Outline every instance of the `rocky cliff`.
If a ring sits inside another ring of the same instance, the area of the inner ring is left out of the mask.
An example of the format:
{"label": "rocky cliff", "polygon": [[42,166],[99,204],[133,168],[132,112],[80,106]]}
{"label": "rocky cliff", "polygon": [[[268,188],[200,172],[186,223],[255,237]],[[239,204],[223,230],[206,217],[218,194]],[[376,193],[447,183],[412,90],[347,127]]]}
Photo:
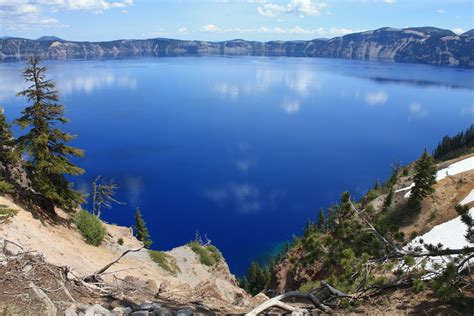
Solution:
{"label": "rocky cliff", "polygon": [[47,37],[40,40],[33,40],[18,38],[8,38],[0,40],[0,59],[4,60],[24,58],[31,54],[37,54],[46,59],[91,58],[142,56],[189,56],[212,55],[244,55],[267,56],[310,57],[356,59],[364,60],[377,59],[399,62],[418,63],[467,67],[474,67],[474,35],[472,30],[460,35],[456,34],[449,30],[445,30],[432,27],[421,27],[400,29],[386,28],[347,35],[330,39],[317,39],[306,41],[278,41],[262,42],[239,40],[216,42],[179,40],[159,38],[140,40],[119,40],[103,42],[81,42],[69,41]]}

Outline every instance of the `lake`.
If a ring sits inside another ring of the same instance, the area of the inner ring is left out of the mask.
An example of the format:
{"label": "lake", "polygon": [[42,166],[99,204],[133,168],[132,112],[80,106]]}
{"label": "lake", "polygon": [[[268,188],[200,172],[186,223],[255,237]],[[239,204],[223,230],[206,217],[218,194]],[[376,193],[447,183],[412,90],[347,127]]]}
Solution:
{"label": "lake", "polygon": [[[74,180],[81,191],[90,192],[92,180],[99,175],[116,181],[120,187],[117,198],[126,203],[104,211],[103,218],[109,222],[129,226],[133,224],[135,208],[140,207],[151,232],[155,249],[166,250],[193,240],[197,231],[207,236],[223,253],[233,272],[241,276],[252,259],[259,258],[296,234],[300,234],[308,218],[315,219],[319,209],[339,200],[342,191],[347,190],[357,197],[367,191],[378,178],[383,180],[390,176],[392,162],[408,163],[417,158],[426,146],[431,151],[444,135],[457,133],[474,122],[474,70],[379,62],[305,58],[223,57],[179,57],[112,60],[47,61],[51,76],[57,83],[70,122],[65,129],[79,136],[73,144],[86,150],[86,157],[78,162],[88,173]],[[25,103],[14,95],[25,86],[21,76],[22,62],[0,64],[0,101],[10,121],[17,117]]]}

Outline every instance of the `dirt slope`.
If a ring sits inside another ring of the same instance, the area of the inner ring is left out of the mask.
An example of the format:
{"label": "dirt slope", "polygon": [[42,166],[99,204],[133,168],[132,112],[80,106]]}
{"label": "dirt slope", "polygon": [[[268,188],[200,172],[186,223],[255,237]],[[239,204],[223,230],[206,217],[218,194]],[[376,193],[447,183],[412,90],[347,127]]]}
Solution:
{"label": "dirt slope", "polygon": [[[138,252],[129,253],[109,270],[119,272],[105,275],[106,281],[113,282],[115,277],[122,279],[126,277],[148,282],[148,286],[158,293],[160,297],[183,303],[197,301],[214,310],[220,310],[228,312],[244,312],[251,303],[251,297],[243,290],[237,286],[237,282],[224,260],[212,267],[201,264],[196,254],[188,246],[181,246],[166,253],[171,256],[170,260],[175,261],[178,268],[175,274],[167,271],[151,260],[147,251],[143,249]],[[86,244],[80,234],[73,225],[61,224],[54,224],[47,220],[41,220],[33,217],[32,213],[28,212],[5,197],[0,197],[0,205],[6,205],[20,212],[8,223],[0,224],[0,240],[6,238],[22,244],[30,250],[36,250],[43,253],[47,262],[57,266],[69,266],[76,275],[82,276],[91,274],[115,259],[126,249],[140,247],[139,241],[134,238],[129,228],[106,224],[108,236],[101,246],[97,247]],[[117,242],[118,238],[122,238],[125,242],[121,247]]]}

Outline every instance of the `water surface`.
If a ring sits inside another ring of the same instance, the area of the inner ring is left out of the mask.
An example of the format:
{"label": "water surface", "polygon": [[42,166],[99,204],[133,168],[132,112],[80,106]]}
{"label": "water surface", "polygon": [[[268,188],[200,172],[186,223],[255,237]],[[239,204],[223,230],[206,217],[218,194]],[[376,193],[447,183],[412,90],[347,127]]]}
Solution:
{"label": "water surface", "polygon": [[[98,175],[116,180],[121,188],[117,198],[127,203],[104,212],[105,221],[132,226],[135,207],[140,207],[151,231],[155,249],[169,249],[192,240],[197,230],[221,249],[234,273],[242,274],[250,261],[300,232],[307,218],[315,218],[319,208],[337,201],[342,191],[347,190],[357,196],[369,189],[377,178],[383,179],[389,176],[393,161],[410,162],[426,147],[431,150],[443,135],[456,133],[474,122],[474,71],[421,65],[323,59],[289,58],[269,58],[184,57],[89,61],[61,61],[47,62],[52,77],[56,80],[71,123],[65,128],[79,136],[73,144],[86,150],[86,157],[78,163],[88,171],[75,182],[83,192],[90,192],[90,183]],[[25,86],[21,78],[22,63],[0,63],[0,100],[10,120],[18,116],[25,103],[14,94]]]}

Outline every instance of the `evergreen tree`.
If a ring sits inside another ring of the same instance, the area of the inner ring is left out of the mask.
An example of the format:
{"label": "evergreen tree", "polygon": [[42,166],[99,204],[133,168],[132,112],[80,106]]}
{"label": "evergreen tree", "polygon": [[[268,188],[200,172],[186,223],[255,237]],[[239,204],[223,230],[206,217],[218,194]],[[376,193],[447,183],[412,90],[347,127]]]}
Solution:
{"label": "evergreen tree", "polygon": [[325,217],[323,208],[320,208],[317,221],[317,227],[320,232],[324,232],[326,229],[326,219]]}
{"label": "evergreen tree", "polygon": [[334,229],[336,224],[336,216],[335,212],[333,208],[328,208],[327,217],[327,228],[330,230]]}
{"label": "evergreen tree", "polygon": [[263,268],[256,262],[252,262],[242,283],[242,287],[250,294],[255,295],[263,291],[266,287],[270,280],[270,273],[267,268]]}
{"label": "evergreen tree", "polygon": [[14,159],[13,151],[14,143],[14,139],[11,130],[10,131],[11,126],[6,120],[3,108],[0,107],[0,163],[6,164],[7,163],[11,163]]}
{"label": "evergreen tree", "polygon": [[426,197],[430,195],[434,192],[433,186],[436,182],[436,167],[434,163],[434,159],[429,154],[425,148],[423,155],[416,161],[414,166],[415,172],[413,180],[414,180],[414,186],[411,190],[410,197],[410,201],[413,205],[417,205]]}
{"label": "evergreen tree", "polygon": [[16,156],[13,150],[14,142],[13,136],[10,129],[11,125],[7,123],[4,113],[3,108],[0,107],[0,193],[12,192],[13,186],[4,179],[8,177],[8,166],[16,161]]}
{"label": "evergreen tree", "polygon": [[28,133],[18,138],[17,143],[19,149],[26,152],[29,158],[26,164],[34,189],[59,206],[71,209],[83,202],[83,196],[78,192],[74,191],[65,176],[69,175],[76,176],[82,174],[84,170],[74,165],[69,159],[73,157],[83,157],[83,151],[66,144],[75,137],[57,128],[57,124],[67,124],[67,119],[63,116],[64,106],[58,103],[59,97],[53,81],[46,79],[46,67],[40,65],[39,57],[30,57],[28,66],[23,73],[24,79],[32,84],[17,95],[26,97],[32,104],[24,109],[20,118],[14,122],[23,129],[28,129]]}
{"label": "evergreen tree", "polygon": [[374,186],[374,190],[377,191],[380,189],[380,184],[378,179],[377,179]]}
{"label": "evergreen tree", "polygon": [[153,242],[152,241],[149,232],[147,228],[146,223],[143,218],[139,208],[137,207],[135,215],[135,223],[134,228],[136,231],[136,235],[137,239],[141,241],[144,244],[145,248],[149,249]]}

